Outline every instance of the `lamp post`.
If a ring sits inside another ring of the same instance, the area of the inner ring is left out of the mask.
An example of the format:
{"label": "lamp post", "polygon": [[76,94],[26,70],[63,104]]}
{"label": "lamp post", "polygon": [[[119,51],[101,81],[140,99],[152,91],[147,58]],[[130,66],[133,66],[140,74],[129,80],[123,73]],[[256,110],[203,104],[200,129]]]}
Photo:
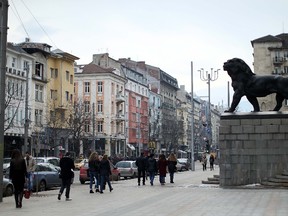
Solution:
{"label": "lamp post", "polygon": [[207,82],[208,86],[208,119],[207,126],[210,131],[208,138],[208,144],[211,145],[212,143],[212,135],[211,118],[211,111],[210,90],[210,82],[218,79],[218,71],[221,69],[214,70],[211,67],[211,72],[206,71],[202,68],[199,70],[198,70],[200,73],[200,79],[203,81]]}

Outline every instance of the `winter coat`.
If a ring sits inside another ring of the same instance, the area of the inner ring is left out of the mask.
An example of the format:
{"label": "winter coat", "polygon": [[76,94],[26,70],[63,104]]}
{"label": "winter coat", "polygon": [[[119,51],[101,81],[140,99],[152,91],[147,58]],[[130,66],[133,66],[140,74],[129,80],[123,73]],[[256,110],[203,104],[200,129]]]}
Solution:
{"label": "winter coat", "polygon": [[147,162],[147,171],[150,172],[157,172],[157,162],[155,158],[149,158]]}
{"label": "winter coat", "polygon": [[110,163],[108,160],[102,159],[100,163],[100,175],[103,176],[108,176],[112,174],[111,172]]}
{"label": "winter coat", "polygon": [[23,191],[25,182],[25,179],[27,175],[27,171],[25,161],[24,159],[20,159],[16,160],[17,159],[12,159],[10,163],[10,168],[9,179],[11,179],[14,186],[15,190],[19,191]]}
{"label": "winter coat", "polygon": [[147,166],[147,159],[144,157],[138,157],[136,160],[136,166],[137,166],[139,171],[145,171]]}
{"label": "winter coat", "polygon": [[158,165],[159,175],[162,176],[166,177],[167,167],[167,160],[165,159],[159,159],[158,161]]}
{"label": "winter coat", "polygon": [[70,157],[66,156],[65,156],[60,159],[61,176],[62,179],[70,179],[74,177],[74,175],[73,171],[75,168],[74,162],[73,161]]}
{"label": "winter coat", "polygon": [[100,171],[100,161],[98,160],[93,160],[88,162],[89,170],[89,171],[94,172],[95,172],[99,173]]}
{"label": "winter coat", "polygon": [[178,169],[176,167],[177,161],[168,160],[167,165],[168,163],[168,169],[169,173],[173,173]]}

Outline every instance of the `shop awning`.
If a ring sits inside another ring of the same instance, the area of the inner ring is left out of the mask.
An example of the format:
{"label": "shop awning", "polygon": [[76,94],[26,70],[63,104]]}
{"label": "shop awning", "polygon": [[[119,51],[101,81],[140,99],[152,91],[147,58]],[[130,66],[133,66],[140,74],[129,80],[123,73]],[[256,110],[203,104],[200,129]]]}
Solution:
{"label": "shop awning", "polygon": [[127,146],[133,151],[135,150],[135,147],[132,145],[128,143],[127,142]]}

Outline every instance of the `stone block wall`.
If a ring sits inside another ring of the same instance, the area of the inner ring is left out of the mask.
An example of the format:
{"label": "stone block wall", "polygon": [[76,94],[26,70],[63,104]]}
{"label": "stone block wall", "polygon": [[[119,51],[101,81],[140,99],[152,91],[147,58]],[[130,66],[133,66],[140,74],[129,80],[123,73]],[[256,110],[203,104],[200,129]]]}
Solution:
{"label": "stone block wall", "polygon": [[219,162],[220,168],[220,186],[223,187],[237,186],[260,183],[268,178],[280,173],[285,170],[288,170],[288,112],[259,112],[255,113],[225,113],[221,115],[219,144],[220,158]]}

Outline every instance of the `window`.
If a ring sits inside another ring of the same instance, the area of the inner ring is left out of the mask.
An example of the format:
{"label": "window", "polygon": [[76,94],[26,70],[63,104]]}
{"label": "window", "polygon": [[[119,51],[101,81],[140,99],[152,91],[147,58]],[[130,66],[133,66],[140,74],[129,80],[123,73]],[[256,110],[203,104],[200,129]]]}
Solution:
{"label": "window", "polygon": [[86,93],[90,93],[90,82],[85,82],[84,85],[84,89],[85,87],[84,92]]}
{"label": "window", "polygon": [[90,122],[89,121],[85,121],[84,130],[86,132],[90,132]]}
{"label": "window", "polygon": [[73,84],[73,75],[70,75],[70,84]]}
{"label": "window", "polygon": [[69,71],[66,71],[66,81],[70,82],[69,81]]}
{"label": "window", "polygon": [[56,112],[54,111],[50,111],[50,121],[53,122],[56,120]]}
{"label": "window", "polygon": [[99,101],[97,102],[98,106],[98,112],[101,112],[102,114],[103,110],[103,101]]}
{"label": "window", "polygon": [[89,113],[90,111],[90,101],[85,101],[84,104],[84,109],[85,113]]}
{"label": "window", "polygon": [[43,102],[43,86],[36,84],[35,87],[35,101],[42,102]]}
{"label": "window", "polygon": [[23,84],[21,82],[20,89],[20,97],[23,97]]}
{"label": "window", "polygon": [[102,93],[103,91],[103,82],[98,82],[97,86],[98,84],[98,93]]}
{"label": "window", "polygon": [[16,67],[16,58],[14,57],[12,57],[12,67]]}
{"label": "window", "polygon": [[42,112],[44,111],[36,109],[35,110],[35,123],[37,126],[41,126],[42,124]]}
{"label": "window", "polygon": [[16,83],[16,93],[15,91],[17,97],[19,94],[19,85],[20,84]]}
{"label": "window", "polygon": [[51,74],[51,78],[55,78],[54,79],[58,77],[58,69],[50,68]]}
{"label": "window", "polygon": [[69,100],[69,92],[67,91],[65,91],[65,95],[67,103]]}
{"label": "window", "polygon": [[50,90],[50,98],[53,100],[57,100],[57,90]]}
{"label": "window", "polygon": [[103,131],[103,121],[98,121],[97,124],[97,131],[98,133],[102,133]]}
{"label": "window", "polygon": [[23,65],[23,70],[29,70],[29,62],[24,60]]}
{"label": "window", "polygon": [[36,62],[35,69],[35,75],[41,77],[42,79],[43,75],[44,65],[42,63]]}
{"label": "window", "polygon": [[73,94],[70,94],[70,101],[72,104],[73,100]]}

